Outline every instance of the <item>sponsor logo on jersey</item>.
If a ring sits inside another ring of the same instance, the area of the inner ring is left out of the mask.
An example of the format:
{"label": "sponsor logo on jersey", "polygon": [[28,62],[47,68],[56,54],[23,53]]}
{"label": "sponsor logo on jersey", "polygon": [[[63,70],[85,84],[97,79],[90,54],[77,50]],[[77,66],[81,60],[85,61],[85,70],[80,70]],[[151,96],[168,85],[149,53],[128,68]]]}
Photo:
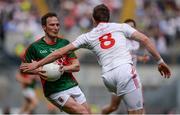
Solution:
{"label": "sponsor logo on jersey", "polygon": [[50,48],[50,52],[52,52],[56,50],[55,48]]}
{"label": "sponsor logo on jersey", "polygon": [[40,50],[40,52],[41,54],[46,53],[48,52],[45,50]]}

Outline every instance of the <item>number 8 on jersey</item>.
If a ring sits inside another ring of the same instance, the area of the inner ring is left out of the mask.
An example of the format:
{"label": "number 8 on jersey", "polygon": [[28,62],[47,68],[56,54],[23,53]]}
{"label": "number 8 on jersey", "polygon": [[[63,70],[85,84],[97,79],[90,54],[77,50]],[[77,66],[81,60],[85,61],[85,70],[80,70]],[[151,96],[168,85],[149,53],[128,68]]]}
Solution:
{"label": "number 8 on jersey", "polygon": [[115,43],[114,37],[113,39],[111,33],[109,33],[104,35],[100,37],[99,36],[100,46],[102,49],[107,49],[112,47]]}

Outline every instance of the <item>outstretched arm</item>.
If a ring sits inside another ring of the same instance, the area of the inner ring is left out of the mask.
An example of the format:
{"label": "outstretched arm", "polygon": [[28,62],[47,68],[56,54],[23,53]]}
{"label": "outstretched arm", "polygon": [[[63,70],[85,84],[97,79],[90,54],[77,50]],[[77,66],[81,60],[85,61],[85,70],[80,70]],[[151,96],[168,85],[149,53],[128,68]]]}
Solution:
{"label": "outstretched arm", "polygon": [[156,49],[154,45],[147,36],[137,31],[136,31],[132,34],[131,38],[137,41],[138,41],[146,47],[146,49],[150,52],[157,62],[158,66],[158,69],[162,76],[166,77],[164,78],[169,78],[171,74],[171,72],[169,68],[166,63],[165,63],[160,55]]}
{"label": "outstretched arm", "polygon": [[145,63],[151,58],[149,56],[145,54],[146,55],[139,56],[141,55],[137,55],[137,61],[139,61]]}
{"label": "outstretched arm", "polygon": [[20,69],[24,71],[30,71],[35,69],[48,63],[50,63],[56,60],[61,57],[61,56],[65,54],[69,51],[75,50],[77,48],[72,44],[70,44],[66,46],[57,50],[56,50],[43,59],[37,62],[30,63],[26,63],[20,66]]}
{"label": "outstretched arm", "polygon": [[132,39],[133,39],[140,42],[140,43],[144,45],[146,49],[150,52],[157,62],[158,61],[162,58],[161,57],[160,54],[159,54],[154,45],[147,36],[137,31],[135,31],[132,35]]}
{"label": "outstretched arm", "polygon": [[65,54],[69,51],[72,51],[76,49],[74,45],[72,44],[70,44],[66,46],[57,50],[56,50],[43,59],[38,62],[37,66],[39,67],[45,65],[45,64],[50,63],[56,60]]}

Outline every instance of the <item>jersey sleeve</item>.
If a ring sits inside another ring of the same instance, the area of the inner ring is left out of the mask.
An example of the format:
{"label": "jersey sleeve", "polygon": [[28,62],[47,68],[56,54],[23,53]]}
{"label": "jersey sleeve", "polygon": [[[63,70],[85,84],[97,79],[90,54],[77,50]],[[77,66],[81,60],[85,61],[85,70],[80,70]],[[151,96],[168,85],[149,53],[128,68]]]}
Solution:
{"label": "jersey sleeve", "polygon": [[87,36],[84,34],[81,35],[74,41],[71,43],[77,48],[86,48],[87,44],[88,44],[87,41]]}
{"label": "jersey sleeve", "polygon": [[123,25],[123,29],[125,36],[125,37],[130,38],[131,38],[132,34],[136,31],[137,31],[137,30],[133,28],[129,25],[124,23]]}

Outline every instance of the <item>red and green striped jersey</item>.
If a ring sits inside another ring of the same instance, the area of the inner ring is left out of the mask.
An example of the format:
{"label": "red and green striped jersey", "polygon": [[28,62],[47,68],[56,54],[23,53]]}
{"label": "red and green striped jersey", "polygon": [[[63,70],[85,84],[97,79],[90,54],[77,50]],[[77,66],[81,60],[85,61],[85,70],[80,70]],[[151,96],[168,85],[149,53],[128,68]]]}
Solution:
{"label": "red and green striped jersey", "polygon": [[[65,46],[69,44],[70,42],[68,40],[64,39],[57,39],[56,43],[54,44],[48,44],[44,41],[44,37],[39,40],[31,44],[27,50],[24,57],[24,60],[29,63],[33,60],[36,61],[38,61],[42,59],[51,53],[55,50]],[[47,81],[43,79],[41,79],[41,81],[43,88],[45,96],[48,96],[54,93],[56,93],[60,91],[63,91],[78,85],[77,81],[76,80],[72,74],[73,73],[67,73],[65,72],[58,80],[51,82],[53,81]],[[67,65],[71,63],[70,62],[69,60],[76,58],[77,58],[74,52],[69,52],[60,59],[56,61],[60,62],[58,63],[63,63],[63,65]]]}

